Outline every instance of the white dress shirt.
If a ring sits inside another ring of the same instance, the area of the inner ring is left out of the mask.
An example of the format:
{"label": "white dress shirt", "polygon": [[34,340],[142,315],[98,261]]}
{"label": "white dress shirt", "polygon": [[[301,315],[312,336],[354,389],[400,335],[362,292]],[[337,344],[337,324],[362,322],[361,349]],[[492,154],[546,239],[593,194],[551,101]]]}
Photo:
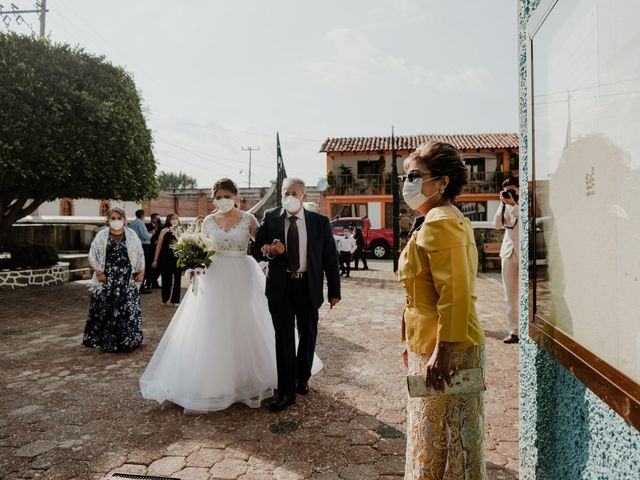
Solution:
{"label": "white dress shirt", "polygon": [[338,248],[340,252],[345,252],[354,253],[357,248],[357,244],[355,239],[350,235],[345,235],[339,240],[338,244]]}
{"label": "white dress shirt", "polygon": [[[303,207],[295,216],[298,218],[297,223],[299,242],[299,249],[300,259],[298,272],[306,272],[308,267],[307,264],[307,233],[305,219],[305,211]],[[285,221],[285,240],[284,238],[285,247],[287,247],[287,240],[289,227],[292,222],[288,219],[292,216],[287,211],[287,217]]]}

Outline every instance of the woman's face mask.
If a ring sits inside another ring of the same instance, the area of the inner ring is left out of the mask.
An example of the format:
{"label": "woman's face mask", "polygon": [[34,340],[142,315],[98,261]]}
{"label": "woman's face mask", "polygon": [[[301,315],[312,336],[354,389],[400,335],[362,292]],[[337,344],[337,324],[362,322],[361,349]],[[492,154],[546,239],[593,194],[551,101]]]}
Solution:
{"label": "woman's face mask", "polygon": [[175,227],[179,225],[179,220],[174,218],[174,219],[171,220],[170,223],[172,227]]}
{"label": "woman's face mask", "polygon": [[111,219],[109,222],[110,228],[114,230],[115,231],[121,230],[124,226],[124,221],[121,219]]}
{"label": "woman's face mask", "polygon": [[[421,176],[416,178],[408,177],[405,181],[403,187],[403,197],[408,206],[414,210],[416,210],[427,202],[431,198],[438,194],[439,190],[426,197],[422,192],[422,188],[425,180]],[[430,181],[438,179],[441,177],[433,177],[426,180],[426,181]]]}
{"label": "woman's face mask", "polygon": [[222,213],[226,213],[230,211],[235,207],[235,203],[234,200],[226,198],[218,198],[220,199],[215,199],[214,201],[217,207]]}

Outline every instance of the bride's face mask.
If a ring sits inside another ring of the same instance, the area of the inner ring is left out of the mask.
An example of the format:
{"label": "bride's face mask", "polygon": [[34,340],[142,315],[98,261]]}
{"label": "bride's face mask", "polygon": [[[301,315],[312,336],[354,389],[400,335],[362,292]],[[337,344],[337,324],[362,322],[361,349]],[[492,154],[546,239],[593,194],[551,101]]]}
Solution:
{"label": "bride's face mask", "polygon": [[220,189],[215,192],[214,197],[214,203],[217,209],[222,213],[227,213],[233,209],[236,205],[236,195],[232,192],[222,189]]}
{"label": "bride's face mask", "polygon": [[226,213],[230,211],[235,207],[235,203],[234,200],[225,198],[220,198],[222,199],[215,199],[214,202],[219,211],[223,212],[221,213]]}

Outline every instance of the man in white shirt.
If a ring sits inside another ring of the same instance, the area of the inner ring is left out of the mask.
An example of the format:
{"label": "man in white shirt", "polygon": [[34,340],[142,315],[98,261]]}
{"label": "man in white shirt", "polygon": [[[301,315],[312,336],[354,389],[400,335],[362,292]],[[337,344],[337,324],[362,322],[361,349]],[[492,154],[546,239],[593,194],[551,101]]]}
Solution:
{"label": "man in white shirt", "polygon": [[340,265],[340,275],[348,278],[350,275],[352,255],[358,247],[355,239],[349,230],[345,228],[343,237],[338,241],[338,246]]}
{"label": "man in white shirt", "polygon": [[151,275],[152,252],[151,251],[150,244],[152,237],[147,228],[144,222],[145,218],[145,213],[143,209],[140,209],[135,212],[136,219],[134,221],[130,222],[128,226],[135,232],[141,241],[145,257],[146,268],[145,269],[145,279],[140,287],[140,294],[148,294],[152,292],[151,287],[148,286]]}
{"label": "man in white shirt", "polygon": [[519,331],[518,327],[519,319],[519,251],[520,211],[518,203],[519,196],[519,178],[509,178],[503,182],[503,190],[501,194],[501,204],[494,218],[494,223],[497,229],[505,229],[502,245],[500,252],[506,317],[510,330],[509,335],[503,339],[504,343],[510,344],[519,343]]}

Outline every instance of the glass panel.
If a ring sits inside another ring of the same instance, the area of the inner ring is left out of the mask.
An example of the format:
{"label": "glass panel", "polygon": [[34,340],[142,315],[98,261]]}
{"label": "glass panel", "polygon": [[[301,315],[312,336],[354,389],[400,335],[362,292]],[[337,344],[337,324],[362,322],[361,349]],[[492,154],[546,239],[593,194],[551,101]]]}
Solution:
{"label": "glass panel", "polygon": [[533,39],[533,107],[535,204],[534,208],[536,293],[534,311],[589,350],[635,380],[640,380],[640,223],[640,57],[640,38],[637,27],[640,17],[640,2],[627,0],[613,2],[601,0],[563,0],[558,2]]}

